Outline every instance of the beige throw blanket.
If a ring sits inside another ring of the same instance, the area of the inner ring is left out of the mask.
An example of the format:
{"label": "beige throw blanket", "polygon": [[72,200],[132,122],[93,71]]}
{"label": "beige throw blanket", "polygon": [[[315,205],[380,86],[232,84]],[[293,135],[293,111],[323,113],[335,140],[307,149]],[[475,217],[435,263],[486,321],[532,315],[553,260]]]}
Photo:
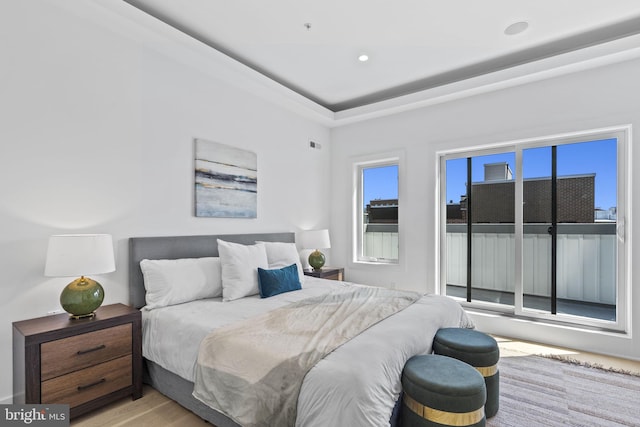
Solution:
{"label": "beige throw blanket", "polygon": [[347,291],[340,291],[303,300],[250,319],[215,330],[204,339],[200,346],[193,395],[204,403],[224,413],[244,427],[261,426],[294,426],[298,395],[305,375],[318,361],[341,345],[373,325],[414,303],[422,296],[413,292],[394,291],[382,288],[354,286]]}

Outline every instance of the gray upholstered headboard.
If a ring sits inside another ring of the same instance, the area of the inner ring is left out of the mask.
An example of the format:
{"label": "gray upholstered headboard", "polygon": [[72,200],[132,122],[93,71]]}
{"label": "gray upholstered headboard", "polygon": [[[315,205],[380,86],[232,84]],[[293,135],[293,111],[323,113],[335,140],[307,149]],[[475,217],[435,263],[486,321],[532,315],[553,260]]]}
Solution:
{"label": "gray upholstered headboard", "polygon": [[142,259],[168,259],[214,257],[218,256],[217,238],[227,241],[244,244],[253,244],[257,241],[290,242],[295,242],[295,233],[290,232],[282,233],[247,234],[219,235],[179,236],[153,237],[135,237],[129,239],[129,282],[130,304],[137,308],[145,306],[145,291],[143,277],[139,264]]}

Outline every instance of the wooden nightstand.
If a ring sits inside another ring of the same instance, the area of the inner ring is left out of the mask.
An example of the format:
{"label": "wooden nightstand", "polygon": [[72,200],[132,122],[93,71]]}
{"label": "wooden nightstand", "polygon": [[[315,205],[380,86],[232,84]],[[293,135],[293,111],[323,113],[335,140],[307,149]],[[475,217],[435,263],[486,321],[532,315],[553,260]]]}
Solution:
{"label": "wooden nightstand", "polygon": [[304,270],[304,275],[309,276],[326,279],[342,281],[344,276],[344,268],[323,267],[320,271],[316,271],[311,269]]}
{"label": "wooden nightstand", "polygon": [[94,318],[73,320],[66,313],[17,322],[13,322],[13,373],[14,403],[38,404],[43,403],[69,404],[72,418],[129,395],[135,400],[142,397],[141,311],[122,304],[100,306]]}

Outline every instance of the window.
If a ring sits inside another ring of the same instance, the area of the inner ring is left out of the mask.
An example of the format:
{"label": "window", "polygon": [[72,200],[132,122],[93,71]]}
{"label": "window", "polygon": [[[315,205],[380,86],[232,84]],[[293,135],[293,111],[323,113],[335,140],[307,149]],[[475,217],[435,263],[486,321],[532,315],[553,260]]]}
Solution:
{"label": "window", "polygon": [[391,264],[396,264],[399,260],[399,158],[393,157],[379,160],[360,162],[354,164],[354,180],[358,189],[354,209],[355,240],[354,251],[354,262],[361,262]]}
{"label": "window", "polygon": [[624,229],[625,210],[629,203],[626,188],[628,128],[621,128],[525,141],[489,150],[441,155],[441,244],[445,249],[440,261],[442,293],[462,299],[466,305],[512,313],[521,317],[539,318],[615,330],[626,330],[628,323],[626,303],[630,285],[627,256],[629,252]]}

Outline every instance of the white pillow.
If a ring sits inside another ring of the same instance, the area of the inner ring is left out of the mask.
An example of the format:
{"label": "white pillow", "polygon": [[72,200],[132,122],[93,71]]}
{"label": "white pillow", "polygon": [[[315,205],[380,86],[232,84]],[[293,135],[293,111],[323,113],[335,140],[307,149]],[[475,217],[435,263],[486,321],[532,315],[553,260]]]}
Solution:
{"label": "white pillow", "polygon": [[263,243],[265,246],[269,265],[269,269],[277,269],[289,266],[293,264],[297,265],[299,279],[302,285],[304,278],[304,273],[300,259],[300,256],[297,250],[295,243],[275,242],[256,242],[259,243]]}
{"label": "white pillow", "polygon": [[158,260],[152,260],[144,259],[139,263],[143,274],[146,291],[146,309],[152,309],[182,303],[199,299],[218,297],[222,295],[221,263],[218,257],[207,257],[203,258],[190,258],[171,260],[164,259]]}
{"label": "white pillow", "polygon": [[253,245],[245,245],[223,241],[217,238],[218,245],[218,249],[221,262],[222,280],[222,291],[223,301],[230,301],[259,293],[258,280],[258,268],[268,269],[268,263],[266,251],[264,244],[260,243]]}

